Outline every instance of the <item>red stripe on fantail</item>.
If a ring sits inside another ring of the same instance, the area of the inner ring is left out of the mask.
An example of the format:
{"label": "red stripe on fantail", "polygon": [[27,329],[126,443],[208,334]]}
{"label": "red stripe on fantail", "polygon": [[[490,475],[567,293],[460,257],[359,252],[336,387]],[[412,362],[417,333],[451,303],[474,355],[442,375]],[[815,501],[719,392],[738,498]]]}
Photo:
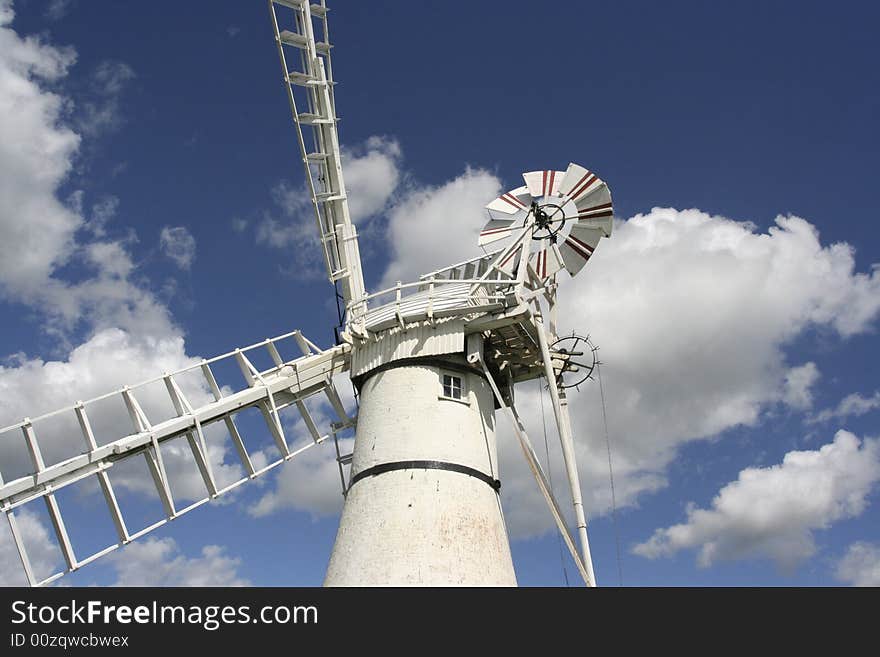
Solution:
{"label": "red stripe on fantail", "polygon": [[613,216],[613,210],[608,210],[603,212],[598,212],[591,214],[584,211],[579,213],[578,217],[582,219],[588,219],[608,217]]}
{"label": "red stripe on fantail", "polygon": [[593,206],[587,208],[579,209],[579,214],[584,214],[593,211],[604,209],[610,209],[613,205],[611,201],[606,203]]}
{"label": "red stripe on fantail", "polygon": [[514,197],[508,193],[506,193],[500,197],[500,198],[508,203],[513,206],[521,209],[525,209],[527,207],[515,197]]}
{"label": "red stripe on fantail", "polygon": [[[581,186],[576,191],[571,194],[571,199],[575,200],[588,188],[598,179],[594,174],[589,174],[589,179]],[[587,178],[587,176],[584,177]]]}
{"label": "red stripe on fantail", "polygon": [[577,255],[579,255],[585,260],[589,259],[594,249],[587,244],[570,235],[564,240],[570,245]]}
{"label": "red stripe on fantail", "polygon": [[[592,172],[587,171],[581,179],[571,187],[572,192],[577,188],[589,177],[594,174],[590,173]],[[574,194],[570,193],[569,196],[574,199]]]}

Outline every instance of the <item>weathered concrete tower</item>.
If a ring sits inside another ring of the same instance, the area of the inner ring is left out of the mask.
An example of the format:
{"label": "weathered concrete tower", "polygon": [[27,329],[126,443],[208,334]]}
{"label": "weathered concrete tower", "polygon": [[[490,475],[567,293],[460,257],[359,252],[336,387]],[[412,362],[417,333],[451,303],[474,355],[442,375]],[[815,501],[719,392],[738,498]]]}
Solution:
{"label": "weathered concrete tower", "polygon": [[463,353],[403,359],[369,371],[360,381],[360,409],[347,496],[324,584],[330,586],[397,585],[517,585],[500,501],[493,393],[482,372],[467,363]]}

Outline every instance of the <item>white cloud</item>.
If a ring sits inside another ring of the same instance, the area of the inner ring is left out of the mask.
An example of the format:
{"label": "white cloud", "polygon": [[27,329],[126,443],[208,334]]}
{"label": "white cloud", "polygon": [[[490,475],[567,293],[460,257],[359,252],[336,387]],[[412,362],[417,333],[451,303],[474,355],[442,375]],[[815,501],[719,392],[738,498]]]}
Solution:
{"label": "white cloud", "polygon": [[[811,325],[836,330],[842,337],[869,329],[880,305],[880,275],[855,273],[852,249],[843,243],[823,247],[814,228],[801,218],[781,217],[765,235],[746,224],[692,210],[656,209],[617,224],[613,237],[602,242],[587,268],[575,280],[563,275],[560,293],[562,329],[589,333],[601,349],[610,427],[615,440],[615,480],[623,490],[618,503],[633,503],[641,485],[647,493],[665,480],[665,469],[685,442],[713,437],[734,426],[757,426],[763,410],[792,394],[783,350]],[[593,514],[608,509],[596,496],[607,497],[607,475],[601,415],[590,408],[584,393],[572,394],[573,419],[585,481],[592,482],[588,496]],[[596,397],[595,385],[583,391]]]}
{"label": "white cloud", "polygon": [[[106,240],[105,224],[117,211],[120,202],[113,197],[103,197],[94,204],[88,223],[82,215],[85,195],[75,191],[67,205],[58,200],[57,191],[69,173],[80,144],[80,136],[65,124],[64,108],[70,101],[45,88],[47,83],[59,81],[77,58],[71,48],[57,48],[32,37],[23,38],[7,26],[13,16],[11,4],[4,3],[0,16],[0,235],[0,295],[33,307],[47,315],[46,330],[64,336],[83,321],[98,330],[112,326],[145,332],[167,333],[173,330],[168,313],[149,291],[127,280],[132,266],[123,241]],[[96,83],[105,95],[119,94],[129,76],[124,65],[108,64],[100,66]],[[73,260],[81,260],[95,268],[95,276],[70,283],[57,277],[58,270]],[[77,242],[76,233],[83,228],[103,242]]]}
{"label": "white cloud", "polygon": [[869,397],[862,396],[860,393],[852,393],[843,398],[835,408],[824,409],[809,420],[810,422],[815,423],[824,422],[835,418],[844,419],[855,416],[860,416],[870,412],[880,407],[880,391],[876,391],[873,395]]}
{"label": "white cloud", "polygon": [[381,136],[370,136],[364,144],[351,148],[343,147],[341,152],[345,183],[348,193],[351,219],[355,224],[359,224],[383,211],[397,188],[401,178],[400,168],[402,153],[398,142],[392,138]]}
{"label": "white cloud", "polygon": [[[525,461],[506,415],[496,410],[496,426],[502,487],[501,492],[508,531],[513,539],[534,537],[556,529],[545,502]],[[568,391],[568,396],[582,492],[588,519],[610,511],[612,504],[604,430],[598,421],[602,415],[602,405],[594,383],[590,383],[579,392],[573,389]],[[556,499],[573,524],[569,490],[552,407],[548,392],[540,393],[535,381],[516,386],[516,406],[545,471],[552,476]],[[666,484],[662,467],[652,467],[629,453],[630,439],[616,430],[614,405],[608,408],[614,467],[615,498],[618,508],[636,504],[639,497],[663,488]],[[549,450],[545,450],[544,439],[545,425]],[[583,428],[588,421],[591,426],[590,434]],[[607,388],[608,374],[602,375]],[[550,461],[548,465],[545,451],[549,451]]]}
{"label": "white cloud", "polygon": [[[72,350],[65,361],[47,361],[17,357],[12,367],[0,366],[0,427],[18,422],[26,415],[33,417],[71,404],[78,399],[86,400],[122,386],[153,378],[165,371],[173,371],[200,363],[201,359],[186,355],[183,338],[178,335],[138,337],[119,329],[105,329]],[[57,421],[35,424],[34,428],[48,464],[81,452],[84,446],[72,412]],[[133,432],[133,428],[122,401],[120,397],[87,409],[93,429],[100,445]],[[205,495],[204,486],[197,474],[184,478],[184,473],[191,472],[194,462],[191,454],[177,445],[169,445],[163,452],[170,475],[181,482],[180,489],[174,492],[184,499],[199,499]],[[155,423],[176,415],[163,383],[136,390],[137,398],[151,422]],[[31,467],[23,445],[6,438],[0,446],[0,461],[4,466],[4,478],[9,480],[12,473],[25,474]],[[213,399],[205,384],[194,378],[182,377],[177,381],[192,405],[204,404]],[[227,454],[220,443],[212,443],[212,454],[217,476],[227,481],[241,472],[237,461],[221,466]],[[131,488],[151,493],[155,490],[151,480],[121,482]]]}
{"label": "white cloud", "polygon": [[67,337],[78,329],[93,333],[109,328],[121,328],[135,335],[165,336],[178,333],[168,310],[149,289],[131,281],[126,274],[134,272],[134,265],[122,242],[97,242],[81,245],[79,254],[84,262],[98,269],[94,277],[71,283],[54,278],[48,279],[42,289],[29,299],[29,303],[45,315],[43,329],[48,333],[57,335],[65,345]]}
{"label": "white cloud", "polygon": [[[186,353],[183,339],[167,308],[138,276],[129,249],[137,240],[132,233],[120,240],[107,237],[107,222],[117,214],[121,202],[114,196],[103,196],[92,204],[89,221],[84,220],[85,194],[76,190],[64,204],[58,200],[58,188],[65,182],[80,144],[80,137],[64,123],[69,119],[62,110],[70,101],[46,89],[46,83],[58,81],[77,58],[73,50],[55,48],[33,37],[22,38],[7,26],[13,16],[10,3],[0,1],[0,236],[0,295],[31,307],[45,332],[58,340],[57,351],[67,355],[52,361],[17,353],[0,365],[0,427],[102,393],[198,362]],[[83,451],[84,443],[73,423],[68,415],[36,426],[43,454],[49,464]],[[174,493],[187,500],[204,497],[204,487],[192,463],[192,456],[177,445],[168,445],[166,460],[170,475],[179,481]],[[121,63],[103,62],[94,75],[95,93],[104,98],[118,97],[132,76],[130,68]],[[123,436],[133,429],[118,398],[113,412],[89,414],[100,443]],[[21,443],[13,438],[0,444],[0,459],[7,479],[28,473],[31,465]],[[208,447],[218,478],[226,482],[241,471],[238,462],[224,463],[228,451],[221,443]],[[169,395],[159,387],[142,394],[151,419],[169,417]],[[184,387],[193,404],[203,403],[212,398],[204,383]],[[72,262],[85,266],[76,281],[66,280],[60,267]],[[136,490],[154,491],[138,479],[123,479],[116,484]],[[190,263],[192,250],[177,250],[172,253]]]}
{"label": "white cloud", "polygon": [[[251,582],[237,573],[242,559],[228,555],[226,549],[217,545],[205,545],[199,556],[189,557],[182,553],[174,539],[150,537],[132,543],[104,558],[113,569],[115,578],[110,586],[156,586],[173,587],[250,586]],[[17,525],[24,541],[35,577],[43,578],[62,570],[61,554],[47,526],[32,512],[18,510],[16,514]],[[7,523],[0,524],[0,586],[27,586],[27,581]]]}
{"label": "white cloud", "polygon": [[[284,218],[278,219],[268,214],[256,226],[256,243],[277,248],[295,247],[297,251],[296,257],[300,259],[316,255],[310,252],[319,250],[317,231],[307,191],[294,189],[287,182],[281,181],[271,189],[271,195],[274,203],[281,211]],[[319,256],[308,259],[318,261]]]}
{"label": "white cloud", "polygon": [[121,93],[125,88],[128,82],[135,77],[134,71],[126,64],[120,61],[104,60],[96,66],[93,76],[93,82],[101,94],[108,96],[115,96]]}
{"label": "white cloud", "polygon": [[195,239],[188,229],[182,226],[172,227],[164,226],[160,233],[160,250],[180,268],[184,270],[190,270],[196,254],[196,243]]}
{"label": "white cloud", "polygon": [[89,95],[80,103],[77,127],[83,135],[93,137],[119,129],[125,122],[121,104],[123,92],[136,75],[133,69],[124,62],[112,60],[104,60],[96,66],[92,75]]}
{"label": "white cloud", "polygon": [[[666,469],[684,443],[713,437],[735,426],[757,426],[765,410],[779,402],[806,404],[814,371],[808,364],[793,368],[786,363],[785,349],[810,326],[829,329],[844,337],[869,330],[880,308],[880,269],[867,274],[856,271],[852,247],[844,243],[822,245],[815,227],[799,217],[782,217],[764,234],[753,225],[694,210],[656,209],[616,223],[613,237],[602,242],[587,267],[574,280],[562,273],[560,288],[560,334],[573,330],[590,335],[601,350],[614,458],[618,505],[625,506],[666,484]],[[497,181],[487,172],[471,171],[443,187],[415,192],[393,209],[387,238],[394,255],[383,278],[383,285],[414,278],[432,269],[476,254],[475,235],[486,219],[481,207],[497,193]],[[597,387],[593,382],[570,394],[572,417],[587,508],[594,515],[609,511],[608,469]],[[513,536],[533,535],[553,526],[503,419],[499,419],[502,466],[507,519]],[[516,402],[532,436],[542,432],[535,388],[521,385]]]}
{"label": "white cloud", "polygon": [[814,362],[808,362],[803,365],[789,369],[784,378],[782,400],[791,407],[801,410],[811,408],[813,403],[812,388],[819,378],[819,371]]}
{"label": "white cloud", "polygon": [[865,587],[880,587],[880,546],[868,542],[860,541],[851,545],[844,556],[837,564],[835,570],[835,575],[838,580],[854,586]]}
{"label": "white cloud", "polygon": [[[401,179],[400,163],[403,156],[397,140],[382,136],[372,136],[360,145],[342,149],[343,166],[351,219],[363,229],[370,219],[386,210]],[[293,270],[301,277],[324,275],[323,259],[314,215],[309,195],[304,186],[295,188],[282,180],[271,191],[274,204],[280,212],[268,212],[255,224],[255,235],[257,243],[273,247],[291,249],[294,262]],[[234,230],[243,230],[245,224],[233,223]]]}
{"label": "white cloud", "polygon": [[[26,510],[19,509],[14,512],[18,529],[21,535],[35,577],[44,578],[53,574],[59,570],[61,563],[61,553],[50,538],[49,531],[36,514]],[[8,524],[5,517],[0,524],[0,586],[28,586],[23,567]]]}
{"label": "white cloud", "polygon": [[108,222],[114,218],[118,210],[120,202],[119,198],[114,196],[104,196],[92,206],[92,212],[90,217],[85,226],[95,237],[100,238],[106,236],[106,226]]}
{"label": "white cloud", "polygon": [[497,177],[486,170],[467,168],[463,174],[437,187],[417,187],[412,189],[390,209],[387,238],[391,261],[386,270],[379,288],[389,287],[399,280],[406,282],[416,280],[419,275],[479,254],[476,237],[488,218],[483,206],[501,192],[501,184]]}
{"label": "white cloud", "polygon": [[[282,510],[289,509],[308,512],[314,517],[335,515],[341,511],[343,499],[341,485],[335,451],[332,445],[326,443],[309,450],[279,468],[274,488],[263,495],[249,511],[254,517],[262,517]],[[340,448],[343,454],[351,452],[353,445],[353,439],[340,439]]]}
{"label": "white cloud", "polygon": [[816,553],[813,531],[827,529],[834,521],[860,515],[866,507],[868,496],[880,478],[880,441],[866,438],[863,442],[849,432],[839,431],[832,442],[815,451],[793,451],[786,454],[781,464],[766,468],[748,468],[740,472],[738,479],[724,486],[712,501],[710,509],[688,508],[687,522],[656,530],[650,539],[634,548],[634,553],[650,558],[669,556],[683,549],[698,549],[698,564],[706,567],[718,561],[752,558],[769,558],[785,569],[790,569]]}
{"label": "white cloud", "polygon": [[84,252],[86,259],[93,264],[104,274],[110,278],[126,279],[134,269],[134,265],[128,252],[123,244],[119,242],[100,242],[96,241],[85,245]]}
{"label": "white cloud", "polygon": [[61,123],[65,99],[43,88],[44,83],[57,81],[76,60],[76,54],[70,49],[52,47],[35,38],[24,39],[7,26],[14,16],[10,2],[4,2],[0,7],[0,145],[0,248],[0,292],[18,299],[37,293],[56,267],[63,265],[74,252],[74,232],[82,225],[82,218],[58,201],[54,192],[71,169],[71,160],[79,145],[80,137]]}
{"label": "white cloud", "polygon": [[[106,329],[72,351],[66,361],[46,361],[18,357],[11,367],[0,367],[0,425],[19,421],[26,412],[32,416],[72,404],[77,398],[86,399],[128,383],[136,383],[161,373],[200,363],[201,359],[186,355],[182,336],[172,335],[163,337],[135,336],[119,329]],[[204,498],[207,492],[187,443],[181,438],[162,445],[163,458],[177,506]],[[50,465],[83,451],[84,443],[73,411],[34,423],[34,430],[46,463]],[[87,406],[91,426],[100,445],[133,432],[133,427],[121,397],[115,396],[103,402]],[[208,445],[208,457],[219,486],[223,487],[243,477],[243,469],[220,423],[203,427]],[[39,576],[48,576],[53,565],[57,571],[60,554],[50,541],[52,531],[34,517],[19,522],[31,538],[26,538],[26,546]],[[108,472],[117,491],[128,490],[150,499],[156,499],[156,487],[140,459],[120,462]],[[4,480],[9,481],[32,471],[31,463],[19,430],[2,436],[0,455]],[[159,382],[148,387],[136,389],[135,394],[150,421],[156,423],[176,415],[163,383]],[[95,504],[102,509],[105,503],[92,477],[90,487],[73,487],[79,496],[67,497],[66,514],[87,513]],[[184,377],[176,379],[190,403],[197,407],[213,399],[204,383],[193,377]],[[0,535],[0,566],[10,560],[9,578],[22,569],[17,560],[10,557]],[[144,556],[138,543],[124,549],[127,555],[134,549],[134,558]],[[216,556],[218,565],[225,563],[222,553],[206,552],[203,557]],[[136,571],[127,571],[122,579],[129,584]],[[166,583],[176,570],[172,569],[157,584]],[[175,568],[184,562],[174,557]]]}
{"label": "white cloud", "polygon": [[51,20],[59,20],[67,14],[73,4],[73,0],[50,0],[50,1],[44,11],[44,15]]}
{"label": "white cloud", "polygon": [[209,544],[203,548],[199,557],[188,557],[182,553],[176,542],[170,536],[162,539],[151,537],[143,541],[134,542],[106,557],[116,571],[116,579],[111,586],[207,587],[220,586],[251,586],[250,582],[238,574],[241,558],[228,556],[224,547]]}

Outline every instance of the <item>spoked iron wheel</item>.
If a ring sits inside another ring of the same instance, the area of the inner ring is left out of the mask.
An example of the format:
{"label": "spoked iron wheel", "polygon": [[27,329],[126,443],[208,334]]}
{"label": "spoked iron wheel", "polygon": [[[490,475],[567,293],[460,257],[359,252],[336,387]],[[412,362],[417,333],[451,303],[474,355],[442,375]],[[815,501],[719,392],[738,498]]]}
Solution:
{"label": "spoked iron wheel", "polygon": [[588,336],[584,337],[573,333],[572,335],[563,337],[558,339],[550,345],[551,357],[558,387],[563,389],[576,388],[592,377],[592,373],[599,363],[597,354],[598,348],[590,340]]}

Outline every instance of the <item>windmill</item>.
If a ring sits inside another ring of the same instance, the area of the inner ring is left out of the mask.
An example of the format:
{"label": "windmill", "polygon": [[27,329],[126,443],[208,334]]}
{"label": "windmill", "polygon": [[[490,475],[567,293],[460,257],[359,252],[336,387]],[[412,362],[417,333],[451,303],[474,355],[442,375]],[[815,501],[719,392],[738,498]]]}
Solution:
{"label": "windmill", "polygon": [[[327,441],[333,439],[345,501],[325,580],[325,585],[516,585],[500,497],[494,414],[499,408],[509,419],[532,473],[585,584],[595,584],[565,391],[572,376],[582,381],[595,365],[594,349],[580,338],[559,338],[556,327],[558,280],[564,270],[575,276],[586,264],[601,238],[611,235],[613,216],[609,188],[596,174],[578,165],[524,173],[524,184],[487,204],[489,220],[479,236],[479,246],[501,243],[503,247],[372,294],[365,290],[356,230],[349,213],[341,161],[325,0],[269,0],[270,15],[328,277],[336,287],[341,319],[336,345],[323,349],[296,331],[237,349],[179,370],[0,429],[0,442],[16,441],[26,455],[26,466],[0,462],[0,502],[30,585],[46,585]],[[544,378],[550,393],[571,492],[577,540],[571,533],[513,402],[516,383]],[[58,499],[59,491],[84,480],[98,483],[114,528],[116,541],[85,556],[73,542]],[[17,518],[22,506],[43,500],[66,567],[43,578],[32,566]],[[146,467],[163,510],[163,518],[136,530],[125,516],[113,480],[117,471],[134,461]],[[165,452],[173,441],[186,443],[205,489],[205,496],[183,507],[174,495]],[[231,481],[220,476],[210,457],[209,438],[217,429],[228,433],[244,474]],[[278,457],[258,459],[248,445],[240,417],[250,410],[260,415]],[[62,419],[71,422],[81,446],[74,455],[47,454],[44,439]],[[358,417],[350,416],[333,381],[346,374],[358,392]],[[310,435],[305,445],[291,445],[281,414],[295,413]],[[325,399],[336,415],[327,433],[318,429],[313,399]],[[341,453],[339,435],[355,430],[354,451]],[[218,382],[217,371],[238,370],[237,383]],[[111,402],[118,415],[98,413]]]}

